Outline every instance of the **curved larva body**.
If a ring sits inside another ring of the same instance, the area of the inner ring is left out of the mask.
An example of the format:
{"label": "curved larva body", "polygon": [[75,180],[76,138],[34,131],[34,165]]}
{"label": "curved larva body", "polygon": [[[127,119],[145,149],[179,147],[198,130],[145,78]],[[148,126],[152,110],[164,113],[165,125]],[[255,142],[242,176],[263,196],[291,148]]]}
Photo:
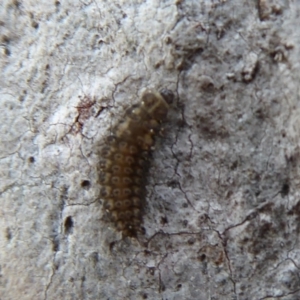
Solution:
{"label": "curved larva body", "polygon": [[101,196],[105,200],[104,207],[109,213],[118,230],[122,230],[123,236],[136,236],[141,229],[144,203],[146,195],[146,186],[149,167],[149,161],[151,153],[154,148],[155,138],[161,129],[161,123],[166,120],[170,100],[171,102],[173,94],[166,90],[160,93],[155,91],[147,91],[143,95],[140,103],[131,107],[126,113],[122,121],[117,124],[113,130],[113,134],[110,138],[109,144],[102,150],[101,155],[105,159],[100,164],[100,169],[99,180],[102,185]]}

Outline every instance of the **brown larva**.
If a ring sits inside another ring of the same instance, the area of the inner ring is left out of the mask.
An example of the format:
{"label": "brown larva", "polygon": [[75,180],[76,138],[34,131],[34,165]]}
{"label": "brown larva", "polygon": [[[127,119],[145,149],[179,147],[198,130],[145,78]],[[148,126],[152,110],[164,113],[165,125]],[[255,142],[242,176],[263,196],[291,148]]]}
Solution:
{"label": "brown larva", "polygon": [[100,155],[103,159],[99,164],[99,181],[102,186],[100,196],[105,200],[104,207],[109,214],[117,229],[121,231],[123,236],[136,237],[141,230],[146,194],[146,187],[150,161],[151,153],[154,149],[155,140],[156,136],[160,133],[162,124],[166,119],[170,104],[173,99],[173,93],[168,90],[162,90],[161,92],[153,91],[147,91],[142,95],[141,102],[133,106],[127,110],[122,120],[113,129],[108,144],[102,150]]}

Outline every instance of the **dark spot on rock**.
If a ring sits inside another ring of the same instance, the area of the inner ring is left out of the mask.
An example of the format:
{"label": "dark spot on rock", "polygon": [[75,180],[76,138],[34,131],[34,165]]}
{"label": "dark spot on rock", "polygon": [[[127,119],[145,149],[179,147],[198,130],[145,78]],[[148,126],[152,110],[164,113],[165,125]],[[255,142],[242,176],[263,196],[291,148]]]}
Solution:
{"label": "dark spot on rock", "polygon": [[81,183],[81,187],[86,188],[86,189],[90,187],[90,181],[88,180],[83,180]]}
{"label": "dark spot on rock", "polygon": [[35,158],[32,156],[28,158],[28,160],[30,163],[34,163],[35,162]]}
{"label": "dark spot on rock", "polygon": [[238,161],[234,161],[231,166],[231,168],[230,166],[231,170],[235,170],[236,169],[238,165]]}
{"label": "dark spot on rock", "polygon": [[2,43],[7,44],[11,41],[10,40],[8,36],[4,35],[3,35],[1,39]]}
{"label": "dark spot on rock", "polygon": [[194,237],[192,237],[188,240],[188,244],[193,245],[195,242],[196,241]]}
{"label": "dark spot on rock", "polygon": [[183,220],[182,223],[184,227],[187,227],[188,223],[188,221],[187,220]]}
{"label": "dark spot on rock", "polygon": [[266,239],[273,233],[274,229],[272,223],[268,222],[266,222],[259,228],[257,237],[261,239]]}
{"label": "dark spot on rock", "polygon": [[155,273],[155,268],[153,267],[149,267],[148,270],[149,270],[149,274],[153,276]]}
{"label": "dark spot on rock", "polygon": [[56,238],[55,237],[52,241],[52,249],[55,253],[56,252],[59,250],[59,240]]}
{"label": "dark spot on rock", "polygon": [[280,193],[282,197],[284,197],[288,195],[289,193],[290,187],[289,189],[289,184],[290,183],[286,182],[284,183],[283,183]]}
{"label": "dark spot on rock", "polygon": [[148,256],[149,255],[152,253],[148,250],[146,248],[144,251],[144,255]]}
{"label": "dark spot on rock", "polygon": [[17,0],[13,0],[13,6],[14,4],[16,8],[19,8],[21,4],[20,5],[20,1]]}
{"label": "dark spot on rock", "polygon": [[205,254],[201,254],[199,257],[199,260],[202,261],[206,260],[206,255]]}
{"label": "dark spot on rock", "polygon": [[9,49],[8,48],[4,48],[4,52],[6,56],[10,56],[11,53]]}
{"label": "dark spot on rock", "polygon": [[12,238],[12,233],[9,227],[7,227],[5,231],[5,236],[8,241],[10,241]]}
{"label": "dark spot on rock", "polygon": [[67,234],[71,234],[73,230],[73,226],[74,226],[73,220],[71,216],[68,216],[65,220],[64,225],[65,233]]}
{"label": "dark spot on rock", "polygon": [[168,223],[168,220],[166,216],[162,217],[161,216],[161,220],[160,222],[163,226],[164,225]]}
{"label": "dark spot on rock", "polygon": [[33,28],[38,29],[39,25],[36,21],[32,21],[32,24],[31,24]]}
{"label": "dark spot on rock", "polygon": [[267,203],[260,208],[259,207],[259,212],[265,213],[269,213],[272,212],[274,204],[270,202]]}

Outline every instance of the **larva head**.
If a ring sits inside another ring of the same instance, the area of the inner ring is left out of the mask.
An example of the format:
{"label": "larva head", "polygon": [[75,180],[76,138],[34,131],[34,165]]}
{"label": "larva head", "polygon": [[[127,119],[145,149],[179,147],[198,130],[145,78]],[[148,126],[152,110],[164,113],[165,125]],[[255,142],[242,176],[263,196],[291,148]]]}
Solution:
{"label": "larva head", "polygon": [[154,119],[161,122],[165,120],[168,112],[170,102],[171,104],[173,97],[171,93],[164,92],[168,90],[163,90],[163,93],[161,93],[154,91],[147,91],[143,94],[142,98],[142,102],[143,106],[147,111],[148,114]]}

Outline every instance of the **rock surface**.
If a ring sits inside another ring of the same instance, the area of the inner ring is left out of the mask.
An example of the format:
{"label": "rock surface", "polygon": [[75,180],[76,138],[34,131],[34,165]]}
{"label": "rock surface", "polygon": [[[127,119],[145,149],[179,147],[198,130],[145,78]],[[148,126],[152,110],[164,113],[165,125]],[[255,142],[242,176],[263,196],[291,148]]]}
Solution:
{"label": "rock surface", "polygon": [[[24,299],[165,299],[234,299],[238,300],[267,299],[295,300],[300,298],[300,200],[298,188],[300,183],[299,114],[300,4],[296,1],[277,0],[237,1],[224,0],[106,1],[36,1],[2,0],[0,6],[1,75],[0,82],[1,115],[0,138],[0,298],[5,300]],[[171,119],[156,147],[149,178],[146,213],[144,220],[145,235],[140,239],[123,238],[104,217],[96,167],[99,160],[99,151],[114,124],[119,121],[127,107],[137,102],[146,88],[158,89],[168,88],[176,94],[176,102],[171,110]]]}

